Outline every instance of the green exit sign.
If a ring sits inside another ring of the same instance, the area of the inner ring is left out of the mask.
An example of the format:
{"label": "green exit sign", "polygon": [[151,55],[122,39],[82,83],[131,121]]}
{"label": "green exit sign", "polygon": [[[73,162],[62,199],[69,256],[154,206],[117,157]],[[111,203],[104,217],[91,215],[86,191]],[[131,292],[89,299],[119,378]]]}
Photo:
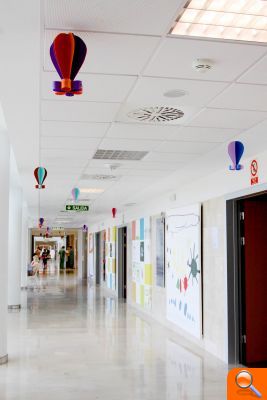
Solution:
{"label": "green exit sign", "polygon": [[66,211],[73,211],[84,212],[89,211],[89,206],[85,205],[75,205],[71,204],[73,205],[66,205]]}

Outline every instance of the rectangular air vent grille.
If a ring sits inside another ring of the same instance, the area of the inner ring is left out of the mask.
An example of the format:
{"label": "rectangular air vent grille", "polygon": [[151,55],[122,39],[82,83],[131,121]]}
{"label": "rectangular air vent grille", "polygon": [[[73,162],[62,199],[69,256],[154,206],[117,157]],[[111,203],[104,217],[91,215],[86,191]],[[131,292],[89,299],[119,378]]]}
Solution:
{"label": "rectangular air vent grille", "polygon": [[143,151],[135,151],[115,150],[109,150],[99,149],[95,154],[92,159],[103,159],[116,160],[135,161],[142,160],[148,153],[149,152]]}

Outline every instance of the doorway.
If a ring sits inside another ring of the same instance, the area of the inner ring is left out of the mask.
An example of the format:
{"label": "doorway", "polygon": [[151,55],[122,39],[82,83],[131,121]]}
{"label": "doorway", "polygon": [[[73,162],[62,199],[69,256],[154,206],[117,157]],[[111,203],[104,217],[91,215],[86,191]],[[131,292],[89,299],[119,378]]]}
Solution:
{"label": "doorway", "polygon": [[227,204],[227,224],[228,278],[228,331],[229,353],[229,362],[239,363],[251,367],[267,367],[267,343],[266,339],[267,327],[267,309],[266,282],[267,260],[265,253],[267,238],[267,192],[255,195],[228,201]]}
{"label": "doorway", "polygon": [[88,274],[88,236],[87,232],[83,232],[82,235],[83,246],[82,247],[83,251],[82,264],[82,278],[85,280],[87,280]]}
{"label": "doorway", "polygon": [[118,229],[118,294],[119,298],[127,299],[127,227],[122,227]]}
{"label": "doorway", "polygon": [[101,268],[100,261],[101,259],[100,254],[101,250],[100,241],[100,232],[99,232],[95,234],[95,243],[96,261],[96,284],[99,285],[100,285],[100,274]]}

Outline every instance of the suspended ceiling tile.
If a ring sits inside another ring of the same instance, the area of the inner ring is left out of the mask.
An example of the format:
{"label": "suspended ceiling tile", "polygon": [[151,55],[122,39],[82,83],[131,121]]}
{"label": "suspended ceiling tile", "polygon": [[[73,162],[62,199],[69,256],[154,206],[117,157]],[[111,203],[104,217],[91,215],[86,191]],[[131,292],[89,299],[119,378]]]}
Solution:
{"label": "suspended ceiling tile", "polygon": [[100,123],[78,122],[51,121],[42,121],[41,126],[41,136],[48,137],[60,136],[65,137],[75,137],[100,138],[104,137],[106,133],[110,123]]}
{"label": "suspended ceiling tile", "polygon": [[163,162],[170,163],[174,162],[178,164],[184,164],[184,163],[192,161],[196,156],[197,155],[188,154],[184,154],[178,153],[180,154],[175,153],[163,152],[152,152],[145,158],[144,162]]}
{"label": "suspended ceiling tile", "polygon": [[164,140],[172,137],[175,133],[179,131],[180,127],[172,126],[168,126],[160,125],[162,126],[144,124],[122,123],[114,123],[108,131],[106,137],[109,138],[119,138],[139,140]]}
{"label": "suspended ceiling tile", "polygon": [[171,135],[171,140],[185,141],[210,142],[224,142],[240,133],[240,130],[233,131],[232,129],[224,129],[201,127],[193,127],[190,126],[186,127],[182,127]]}
{"label": "suspended ceiling tile", "polygon": [[44,165],[47,169],[49,173],[49,168],[54,169],[59,169],[57,170],[65,169],[67,174],[68,168],[75,168],[75,170],[79,168],[82,170],[87,164],[88,163],[88,159],[79,157],[75,158],[71,155],[58,157],[54,156],[53,155],[51,159],[49,156],[47,158],[47,152],[43,153],[42,151],[41,154],[40,160],[43,166]]}
{"label": "suspended ceiling tile", "polygon": [[89,159],[94,152],[95,151],[81,150],[64,149],[54,148],[44,148],[46,149],[41,149],[41,156],[47,160],[58,160],[59,165],[62,160],[66,160],[69,159],[69,163],[71,164],[74,160],[89,160]]}
{"label": "suspended ceiling tile", "polygon": [[[75,31],[74,33],[82,38],[86,43],[88,50],[88,54],[78,76],[82,80],[82,72],[110,74],[124,74],[135,75],[139,74],[141,70],[147,62],[159,42],[159,38],[145,36],[123,35]],[[44,69],[47,71],[54,71],[55,69],[51,61],[49,51],[51,44],[56,36],[61,31],[55,30],[45,30],[45,50]]]}
{"label": "suspended ceiling tile", "polygon": [[267,55],[263,58],[247,71],[238,79],[238,82],[257,84],[262,84],[266,85],[267,83]]}
{"label": "suspended ceiling tile", "polygon": [[[145,77],[139,79],[136,85],[128,99],[128,102],[136,104],[149,105],[160,105],[162,104],[176,106],[204,106],[216,96],[222,92],[222,90],[226,88],[228,84],[220,82],[210,82],[193,80],[158,78],[151,78]],[[163,95],[171,91],[180,91],[182,96],[174,98]]]}
{"label": "suspended ceiling tile", "polygon": [[267,86],[260,85],[242,84],[233,84],[214,100],[210,105],[211,107],[222,108],[232,108],[237,109],[252,110],[267,111]]}
{"label": "suspended ceiling tile", "polygon": [[[80,78],[83,84],[83,94],[81,95],[72,97],[71,101],[78,102],[82,101],[99,102],[122,102],[126,97],[137,78],[133,76],[126,76],[95,74],[82,74]],[[55,72],[43,72],[42,83],[42,95],[43,99],[48,99],[60,101],[70,101],[69,97],[65,96],[56,96],[52,90],[53,81],[57,81],[60,79]]]}
{"label": "suspended ceiling tile", "polygon": [[[177,167],[177,162],[167,162],[169,163],[161,162],[150,162],[148,163],[144,161],[119,161],[119,168],[115,171],[118,171],[118,175],[121,168],[132,169],[138,169],[149,170],[158,169],[164,171],[172,171],[176,169]],[[90,161],[88,168],[103,168],[104,166],[107,162],[107,160],[94,160],[94,159]]]}
{"label": "suspended ceiling tile", "polygon": [[89,151],[87,152],[92,153],[97,147],[101,140],[100,138],[89,138],[77,137],[79,138],[73,137],[41,137],[41,149],[59,149],[60,151],[64,150],[68,150],[72,151],[81,150],[84,152]]}
{"label": "suspended ceiling tile", "polygon": [[45,24],[46,28],[56,28],[72,30],[72,29],[91,30],[107,32],[116,32],[146,34],[162,35],[169,27],[171,23],[178,14],[178,8],[182,6],[183,1],[179,0],[167,0],[163,2],[160,0],[131,0],[129,3],[124,0],[74,0],[46,0],[45,5]]}
{"label": "suspended ceiling tile", "polygon": [[242,129],[247,129],[256,124],[267,118],[267,113],[263,112],[253,111],[242,111],[238,110],[222,109],[208,108],[201,112],[198,116],[191,121],[191,125],[206,127],[225,128],[230,128],[239,130]]}
{"label": "suspended ceiling tile", "polygon": [[46,100],[41,103],[42,108],[41,112],[43,120],[52,120],[70,122],[78,121],[79,122],[111,122],[114,118],[119,109],[120,105],[119,103],[96,103],[92,102],[54,101],[46,101]]}
{"label": "suspended ceiling tile", "polygon": [[152,150],[160,144],[161,142],[157,141],[153,141],[145,140],[140,141],[127,139],[126,139],[107,138],[103,139],[99,147],[102,149],[109,150],[116,150],[137,151],[148,151]]}
{"label": "suspended ceiling tile", "polygon": [[[248,68],[254,64],[259,58],[265,54],[266,50],[265,46],[260,46],[245,44],[218,41],[198,40],[174,38],[166,38],[163,42],[159,50],[148,65],[144,72],[145,75],[155,76],[174,77],[188,79],[227,81],[232,81],[237,78]],[[199,58],[211,59],[214,64],[211,70],[203,74],[198,72],[192,68],[193,61]]]}
{"label": "suspended ceiling tile", "polygon": [[157,146],[156,151],[168,153],[175,153],[198,154],[202,154],[212,150],[213,149],[217,146],[217,143],[194,142],[169,141],[162,143],[158,148]]}

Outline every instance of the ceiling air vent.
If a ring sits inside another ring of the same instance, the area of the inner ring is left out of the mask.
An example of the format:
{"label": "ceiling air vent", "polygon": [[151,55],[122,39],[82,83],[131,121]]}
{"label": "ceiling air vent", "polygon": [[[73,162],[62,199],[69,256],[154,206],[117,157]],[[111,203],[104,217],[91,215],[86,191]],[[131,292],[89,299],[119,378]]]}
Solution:
{"label": "ceiling air vent", "polygon": [[94,156],[93,155],[93,159],[102,159],[117,160],[132,161],[136,161],[141,160],[149,153],[145,151],[135,151],[115,150],[110,150],[98,149]]}
{"label": "ceiling air vent", "polygon": [[103,181],[114,180],[118,178],[118,176],[111,175],[99,174],[90,175],[88,174],[83,174],[81,178],[83,180],[92,180]]}
{"label": "ceiling air vent", "polygon": [[139,108],[128,113],[128,117],[142,122],[164,123],[176,120],[177,119],[181,118],[184,116],[184,112],[176,108],[167,106],[156,106],[152,107],[145,107]]}

